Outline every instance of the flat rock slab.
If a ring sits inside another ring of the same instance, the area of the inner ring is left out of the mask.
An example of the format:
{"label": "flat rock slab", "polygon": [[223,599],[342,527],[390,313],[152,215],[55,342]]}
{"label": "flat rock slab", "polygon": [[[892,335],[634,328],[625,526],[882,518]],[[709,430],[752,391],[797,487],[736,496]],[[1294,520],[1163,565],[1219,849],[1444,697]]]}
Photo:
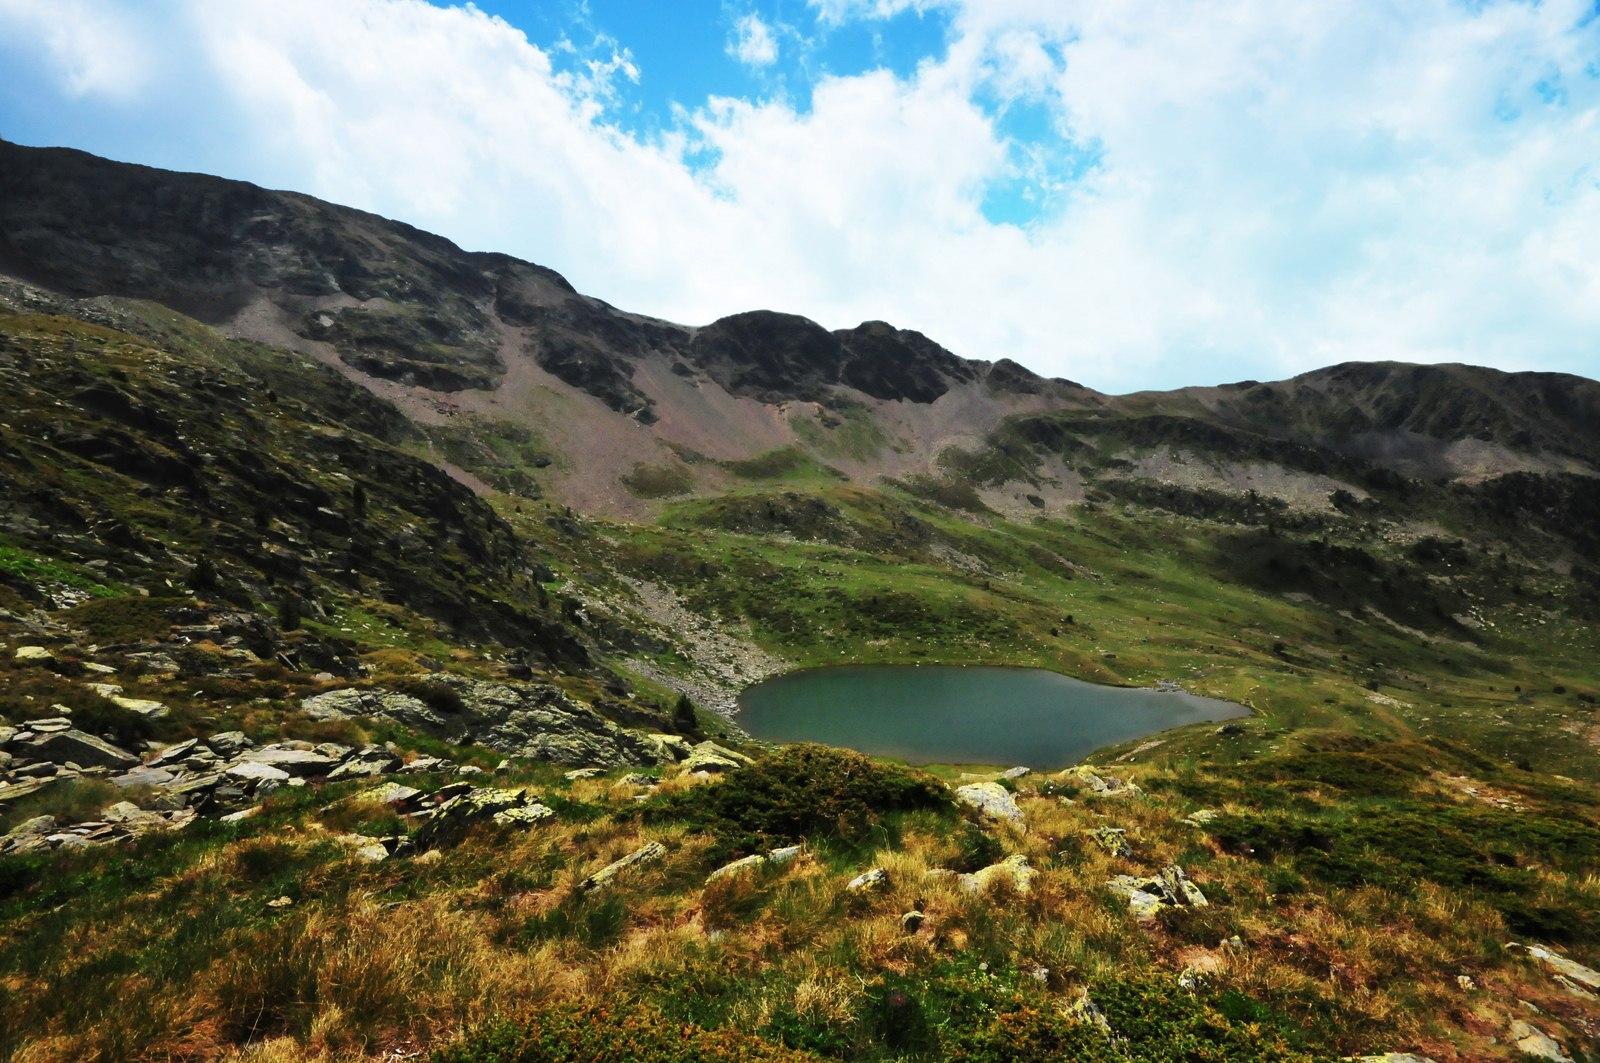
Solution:
{"label": "flat rock slab", "polygon": [[277,748],[269,747],[250,751],[241,758],[243,762],[267,765],[281,770],[291,775],[309,778],[328,774],[338,763],[334,758],[309,750]]}
{"label": "flat rock slab", "polygon": [[75,729],[68,729],[38,736],[22,745],[18,752],[30,758],[58,764],[74,763],[83,767],[99,766],[122,769],[134,767],[140,763],[137,757],[97,737]]}
{"label": "flat rock slab", "polygon": [[1530,957],[1540,962],[1558,975],[1562,976],[1592,991],[1600,991],[1600,973],[1590,968],[1537,945],[1523,945],[1512,943],[1507,947],[1524,952]]}
{"label": "flat rock slab", "polygon": [[650,842],[645,845],[608,865],[584,879],[580,885],[583,891],[592,892],[601,888],[616,880],[619,876],[630,871],[640,865],[658,860],[667,853],[666,847],[658,842]]}

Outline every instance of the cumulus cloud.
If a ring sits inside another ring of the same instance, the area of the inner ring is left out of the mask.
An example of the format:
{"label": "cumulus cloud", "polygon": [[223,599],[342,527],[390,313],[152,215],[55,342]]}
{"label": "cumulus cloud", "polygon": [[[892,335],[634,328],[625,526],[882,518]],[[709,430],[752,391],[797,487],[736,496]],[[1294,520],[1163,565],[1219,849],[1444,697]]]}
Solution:
{"label": "cumulus cloud", "polygon": [[747,66],[759,68],[772,65],[778,59],[778,42],[771,27],[754,12],[739,17],[735,24],[733,36],[728,45],[728,54]]}
{"label": "cumulus cloud", "polygon": [[[1600,80],[1600,27],[1583,0],[1349,5],[1297,0],[1222,0],[1179,6],[1156,0],[811,0],[826,25],[941,9],[950,26],[947,47],[903,77],[884,70],[818,79],[805,106],[781,98],[691,100],[668,133],[633,135],[619,122],[617,86],[641,76],[622,42],[580,62],[471,7],[439,7],[417,0],[283,0],[271,6],[232,0],[65,3],[0,0],[0,62],[26,54],[39,98],[61,109],[136,102],[168,149],[175,129],[204,168],[301,189],[438,230],[468,246],[509,251],[563,270],[579,287],[630,308],[695,323],[756,305],[794,310],[839,328],[871,316],[921,329],[967,356],[1016,358],[1038,369],[1113,390],[1282,375],[1345,358],[1449,359],[1600,374]],[[1050,209],[1022,225],[991,221],[985,197],[1018,183]],[[760,67],[766,45],[741,22],[729,47]],[[1024,142],[1011,131],[1022,113],[1036,117]]]}

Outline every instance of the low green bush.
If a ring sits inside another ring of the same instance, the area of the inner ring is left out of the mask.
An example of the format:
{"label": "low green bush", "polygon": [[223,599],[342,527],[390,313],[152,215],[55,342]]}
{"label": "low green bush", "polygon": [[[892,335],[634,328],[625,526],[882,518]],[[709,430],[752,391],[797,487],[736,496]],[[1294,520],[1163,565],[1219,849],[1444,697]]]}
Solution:
{"label": "low green bush", "polygon": [[791,746],[728,773],[719,784],[657,796],[641,807],[645,822],[679,822],[715,838],[714,858],[788,844],[819,836],[858,841],[871,835],[890,813],[951,807],[951,796],[942,784],[927,774],[876,762],[853,752],[809,744]]}
{"label": "low green bush", "polygon": [[596,1063],[600,1061],[668,1063],[716,1063],[720,1061],[797,1061],[815,1058],[731,1029],[711,1031],[665,1019],[657,1013],[637,1007],[614,1011],[603,1006],[566,1005],[549,1008],[527,1023],[496,1022],[473,1032],[451,1047],[433,1053],[433,1063]]}

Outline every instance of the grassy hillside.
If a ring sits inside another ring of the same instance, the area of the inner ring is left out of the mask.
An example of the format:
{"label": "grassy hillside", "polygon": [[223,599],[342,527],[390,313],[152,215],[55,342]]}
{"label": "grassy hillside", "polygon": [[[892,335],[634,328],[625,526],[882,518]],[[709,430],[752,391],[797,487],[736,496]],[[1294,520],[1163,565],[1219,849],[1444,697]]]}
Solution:
{"label": "grassy hillside", "polygon": [[[658,520],[632,524],[590,518],[516,489],[543,455],[537,430],[475,453],[472,439],[424,430],[315,360],[236,341],[144,304],[53,302],[0,315],[0,750],[0,1058],[53,1059],[386,1059],[1299,1060],[1406,1050],[1443,1060],[1515,1059],[1535,1029],[1594,1059],[1600,1011],[1580,964],[1600,964],[1599,648],[1583,483],[1391,484],[1308,508],[1222,490],[1111,493],[1049,514],[1003,517],[978,496],[982,476],[861,486],[794,452],[718,464],[734,487],[713,498],[669,497]],[[1250,706],[1252,716],[1096,754],[1093,767],[1003,780],[1020,818],[994,818],[957,798],[963,767],[916,769],[822,748],[763,749],[709,712],[677,711],[682,690],[706,706],[760,669],[863,661],[1025,663],[1108,684],[1168,681]],[[471,460],[506,475],[480,496],[446,472]]]}

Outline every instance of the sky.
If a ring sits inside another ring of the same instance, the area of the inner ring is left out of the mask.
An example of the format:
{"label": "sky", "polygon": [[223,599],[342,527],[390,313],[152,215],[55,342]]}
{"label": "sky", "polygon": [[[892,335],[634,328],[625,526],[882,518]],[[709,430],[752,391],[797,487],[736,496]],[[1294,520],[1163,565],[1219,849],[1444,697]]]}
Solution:
{"label": "sky", "polygon": [[505,251],[559,270],[581,290],[625,308],[695,325],[753,307],[803,313],[834,329],[877,318],[921,331],[968,358],[1013,358],[1038,371],[1114,392],[1280,377],[1345,360],[1453,361],[1600,376],[1600,0],[479,0],[0,0],[0,136],[25,144],[73,146],[117,159],[245,179],[375,211],[442,234],[471,249]]}

